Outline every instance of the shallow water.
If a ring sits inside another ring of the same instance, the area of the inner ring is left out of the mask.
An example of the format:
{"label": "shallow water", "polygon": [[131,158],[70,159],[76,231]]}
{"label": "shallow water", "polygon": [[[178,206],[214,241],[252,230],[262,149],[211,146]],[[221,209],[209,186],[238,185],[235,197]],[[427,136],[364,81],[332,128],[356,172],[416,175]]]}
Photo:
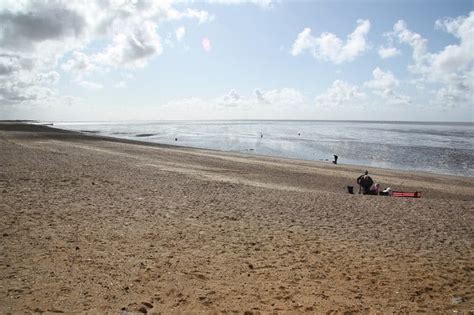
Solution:
{"label": "shallow water", "polygon": [[334,153],[339,156],[339,163],[407,170],[425,171],[435,173],[474,177],[474,128],[472,123],[433,123],[377,122],[325,121],[171,121],[161,122],[82,122],[78,123],[64,122],[55,122],[55,126],[59,128],[143,141],[262,155],[266,155],[308,160],[332,161]]}

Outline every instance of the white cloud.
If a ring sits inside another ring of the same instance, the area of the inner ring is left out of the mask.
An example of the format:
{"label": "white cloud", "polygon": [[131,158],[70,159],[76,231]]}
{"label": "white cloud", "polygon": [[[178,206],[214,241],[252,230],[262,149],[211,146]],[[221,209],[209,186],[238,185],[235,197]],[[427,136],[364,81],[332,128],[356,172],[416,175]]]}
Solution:
{"label": "white cloud", "polygon": [[360,86],[356,85],[352,85],[343,81],[339,80],[334,81],[330,87],[322,94],[316,97],[315,103],[319,109],[328,111],[335,110],[348,110],[356,108],[360,109],[369,110],[375,108],[387,106],[392,106],[407,105],[411,103],[411,99],[407,96],[399,93],[396,90],[400,83],[398,79],[389,71],[385,72],[378,67],[373,70],[373,79],[369,81],[363,82]]}
{"label": "white cloud", "polygon": [[[5,55],[0,55],[0,76],[10,75],[20,70],[25,67],[21,65],[22,61],[21,57],[16,55],[3,54]],[[31,68],[31,63],[30,66]]]}
{"label": "white cloud", "polygon": [[0,13],[0,23],[1,27],[0,46],[5,49],[13,50],[28,51],[34,49],[36,44],[47,41],[54,40],[61,40],[70,37],[78,37],[84,33],[87,25],[85,19],[77,12],[59,3],[36,2],[34,6],[31,3],[26,12],[13,12],[6,10]]}
{"label": "white cloud", "polygon": [[163,119],[182,119],[183,115],[197,119],[227,119],[231,118],[252,119],[278,119],[307,118],[311,110],[310,106],[307,104],[303,95],[300,91],[290,88],[284,88],[280,89],[266,90],[255,89],[253,95],[242,95],[232,88],[229,92],[222,96],[210,99],[195,98],[197,97],[175,100],[170,102],[160,107],[159,109]]}
{"label": "white cloud", "polygon": [[59,73],[55,71],[52,71],[48,72],[43,72],[38,74],[37,77],[39,82],[48,85],[53,85],[57,83],[59,81],[60,77]]}
{"label": "white cloud", "polygon": [[103,88],[103,85],[102,85],[98,83],[84,80],[82,81],[77,82],[77,84],[84,88],[91,90],[99,90]]}
{"label": "white cloud", "polygon": [[363,85],[373,90],[375,94],[381,96],[386,104],[391,105],[406,105],[412,102],[408,96],[397,93],[395,90],[399,85],[399,80],[389,71],[385,72],[377,67],[372,72],[373,76],[373,80],[365,82]]}
{"label": "white cloud", "polygon": [[179,43],[182,40],[186,33],[186,30],[184,26],[180,26],[182,27],[177,28],[175,31],[176,38]]}
{"label": "white cloud", "polygon": [[311,34],[311,29],[309,28],[305,28],[302,32],[297,35],[297,38],[293,44],[291,51],[292,56],[296,56],[302,53],[306,50],[310,50],[315,49],[316,45],[316,38],[314,38]]}
{"label": "white cloud", "polygon": [[146,65],[150,58],[161,54],[163,50],[161,44],[160,37],[156,32],[157,23],[146,21],[125,33],[116,34],[112,43],[101,53],[91,56],[97,63],[117,67],[123,66],[134,67],[143,67]]}
{"label": "white cloud", "polygon": [[167,18],[171,20],[180,20],[184,18],[189,18],[193,19],[193,18],[198,20],[200,24],[213,21],[215,18],[215,16],[209,14],[207,11],[190,9],[189,8],[183,11],[179,11],[174,9],[169,9],[167,13]]}
{"label": "white cloud", "polygon": [[410,45],[413,49],[413,56],[415,60],[421,61],[426,54],[427,46],[427,40],[423,38],[420,34],[412,32],[408,29],[405,21],[399,20],[394,26],[394,33],[398,38],[401,43],[405,43]]}
{"label": "white cloud", "polygon": [[36,104],[53,96],[57,97],[56,92],[53,86],[59,79],[59,74],[54,70],[60,58],[67,50],[79,47],[82,40],[87,33],[87,21],[79,12],[66,3],[53,2],[52,3],[21,1],[21,4],[3,7],[0,13],[0,91],[1,106],[22,103]]}
{"label": "white cloud", "polygon": [[267,104],[276,107],[280,110],[285,109],[293,109],[303,107],[306,103],[304,95],[298,90],[291,88],[283,88],[281,89],[275,89],[266,91],[262,91],[258,89],[255,90],[254,93],[257,100],[260,104]]}
{"label": "white cloud", "polygon": [[31,58],[18,55],[0,52],[0,105],[10,105],[24,102],[28,102],[35,104],[39,102],[55,95],[55,91],[52,87],[60,80],[60,75],[55,71],[49,71],[43,68],[39,68],[35,60]]}
{"label": "white cloud", "polygon": [[297,108],[300,108],[306,104],[304,96],[300,91],[292,88],[280,88],[282,89],[263,90],[259,89],[255,89],[252,96],[242,96],[233,89],[226,95],[222,97],[216,98],[213,102],[226,107],[238,107],[242,109],[253,108],[268,108],[268,110],[273,111],[280,112],[284,110],[289,110]]}
{"label": "white cloud", "polygon": [[270,8],[274,5],[276,1],[274,0],[209,0],[207,1],[211,4],[232,5],[251,4],[259,6],[263,8]]}
{"label": "white cloud", "polygon": [[254,92],[254,94],[258,103],[268,104],[269,102],[265,97],[264,92],[259,89],[255,89]]}
{"label": "white cloud", "polygon": [[229,93],[229,94],[225,96],[226,99],[231,102],[239,101],[241,98],[241,97],[233,88]]}
{"label": "white cloud", "polygon": [[61,65],[62,69],[72,74],[76,77],[81,77],[85,74],[89,73],[97,68],[93,63],[90,57],[83,53],[75,51],[73,53],[73,57]]}
{"label": "white cloud", "polygon": [[17,103],[26,102],[30,102],[35,103],[39,101],[47,99],[55,94],[54,90],[37,84],[30,78],[20,77],[13,81],[2,81],[0,84],[0,100],[2,100],[2,103],[7,105]]}
{"label": "white cloud", "polygon": [[435,94],[435,99],[430,102],[439,105],[448,104],[452,105],[456,103],[461,106],[473,106],[474,85],[473,80],[474,54],[471,52],[474,51],[474,10],[467,16],[462,16],[455,18],[450,18],[436,21],[436,27],[452,34],[459,40],[459,44],[455,45],[447,45],[444,49],[437,53],[431,53],[427,51],[427,40],[423,38],[420,34],[412,32],[404,21],[398,21],[394,26],[394,31],[391,35],[397,37],[399,42],[410,45],[413,50],[413,58],[414,64],[409,67],[410,71],[420,76],[419,80],[424,84],[436,84],[441,86]]}
{"label": "white cloud", "polygon": [[366,99],[366,95],[359,87],[351,85],[347,83],[340,80],[335,80],[326,92],[316,97],[316,105],[319,107],[328,108],[337,108],[351,106],[356,106],[360,105],[362,101]]}
{"label": "white cloud", "polygon": [[395,77],[390,71],[385,72],[380,69],[378,67],[373,70],[372,74],[374,79],[365,83],[367,86],[373,89],[380,90],[386,93],[390,93],[388,92],[391,91],[399,85],[399,81]]}
{"label": "white cloud", "polygon": [[[52,85],[59,80],[56,70],[60,68],[71,75],[73,81],[88,88],[98,88],[97,83],[89,84],[94,80],[85,77],[93,76],[94,72],[111,68],[124,68],[131,69],[145,66],[153,58],[160,55],[163,50],[158,28],[161,24],[171,20],[192,19],[202,23],[210,21],[215,18],[205,11],[186,8],[180,10],[174,9],[174,2],[169,0],[153,1],[105,1],[101,0],[79,1],[40,1],[28,0],[18,1],[4,0],[0,5],[0,98],[3,104],[36,103],[41,99],[45,100],[47,95],[54,95],[60,99],[55,89]],[[93,50],[98,47],[104,47],[101,51]]]}
{"label": "white cloud", "polygon": [[230,90],[228,94],[223,96],[223,97],[216,98],[214,101],[216,104],[225,108],[228,107],[240,107],[244,105],[245,101],[242,96],[233,89],[231,90]]}
{"label": "white cloud", "polygon": [[126,82],[122,80],[118,82],[113,85],[114,88],[125,88],[127,84],[126,83]]}
{"label": "white cloud", "polygon": [[435,72],[441,75],[454,72],[459,73],[472,68],[474,61],[474,11],[467,17],[459,17],[455,19],[445,19],[436,21],[436,25],[440,28],[445,30],[453,35],[460,40],[460,45],[448,45],[439,53],[433,55],[433,60],[432,67]]}
{"label": "white cloud", "polygon": [[379,56],[383,59],[386,59],[394,57],[400,54],[400,52],[397,48],[393,47],[388,47],[380,46],[378,50],[378,52]]}
{"label": "white cloud", "polygon": [[325,32],[318,37],[312,36],[310,28],[305,28],[302,32],[298,34],[297,38],[293,44],[291,52],[292,56],[297,56],[307,50],[316,58],[318,59],[332,62],[336,64],[353,61],[356,57],[368,50],[367,35],[370,29],[370,20],[357,20],[357,26],[353,32],[349,34],[345,42],[332,33]]}
{"label": "white cloud", "polygon": [[460,104],[468,104],[471,108],[471,112],[474,104],[474,96],[472,92],[473,88],[471,85],[470,89],[472,90],[468,91],[464,90],[451,85],[452,86],[447,86],[440,88],[442,89],[432,91],[433,98],[430,102],[431,105],[444,107],[447,108],[454,108],[459,107]]}

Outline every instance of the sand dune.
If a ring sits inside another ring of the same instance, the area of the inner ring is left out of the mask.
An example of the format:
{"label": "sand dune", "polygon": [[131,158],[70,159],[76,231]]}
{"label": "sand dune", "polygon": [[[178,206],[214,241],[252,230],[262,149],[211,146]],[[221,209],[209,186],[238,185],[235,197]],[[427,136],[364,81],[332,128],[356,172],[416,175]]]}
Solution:
{"label": "sand dune", "polygon": [[117,313],[124,311],[147,313],[192,312],[242,312],[375,313],[426,312],[446,313],[474,311],[473,187],[474,179],[379,169],[368,169],[381,186],[402,190],[422,190],[424,196],[419,199],[350,195],[346,189],[364,169],[354,166],[253,156],[110,139],[61,131],[42,126],[2,123],[0,127],[0,226],[2,236],[0,262],[0,313],[62,312]]}

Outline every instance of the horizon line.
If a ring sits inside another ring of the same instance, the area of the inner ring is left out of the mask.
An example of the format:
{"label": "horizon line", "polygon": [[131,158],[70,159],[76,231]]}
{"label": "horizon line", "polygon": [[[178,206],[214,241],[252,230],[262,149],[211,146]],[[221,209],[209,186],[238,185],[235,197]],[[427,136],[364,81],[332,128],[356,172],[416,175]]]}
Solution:
{"label": "horizon line", "polygon": [[447,121],[413,120],[380,120],[334,119],[149,119],[151,120],[143,119],[117,120],[39,120],[18,119],[14,120],[0,120],[0,122],[15,122],[22,123],[20,122],[40,123],[42,122],[61,123],[100,122],[111,122],[109,123],[118,122],[180,122],[203,121],[203,122],[216,121],[266,121],[311,122],[311,121],[318,122],[344,122],[367,123],[412,123],[437,124],[441,123],[450,124],[474,124],[474,121]]}

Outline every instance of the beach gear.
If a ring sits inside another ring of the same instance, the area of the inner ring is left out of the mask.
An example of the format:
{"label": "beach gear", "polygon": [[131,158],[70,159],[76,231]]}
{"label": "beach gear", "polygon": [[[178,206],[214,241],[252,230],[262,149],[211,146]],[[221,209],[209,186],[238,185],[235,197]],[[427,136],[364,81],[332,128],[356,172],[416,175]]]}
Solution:
{"label": "beach gear", "polygon": [[353,188],[355,187],[351,186],[347,186],[348,192],[348,193],[353,194],[354,194]]}
{"label": "beach gear", "polygon": [[404,197],[417,198],[421,198],[421,192],[417,191],[413,192],[407,192],[397,191],[393,191],[392,194],[393,197]]}

